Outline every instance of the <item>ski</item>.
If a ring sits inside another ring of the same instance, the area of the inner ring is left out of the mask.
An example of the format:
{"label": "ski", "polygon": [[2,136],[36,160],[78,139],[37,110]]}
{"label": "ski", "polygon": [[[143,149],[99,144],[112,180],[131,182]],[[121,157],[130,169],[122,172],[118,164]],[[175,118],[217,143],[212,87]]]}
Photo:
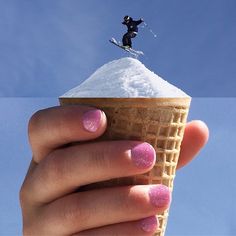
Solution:
{"label": "ski", "polygon": [[113,44],[126,51],[129,52],[129,49],[124,46],[119,44],[113,37],[111,40],[108,41],[111,42]]}
{"label": "ski", "polygon": [[127,48],[119,43],[113,38],[108,41],[120,48],[124,50],[137,58],[139,55],[143,55],[145,54],[141,51],[138,51],[134,49],[130,48]]}
{"label": "ski", "polygon": [[132,48],[129,48],[129,50],[139,55],[143,55],[144,57],[144,53],[141,51],[136,50]]}
{"label": "ski", "polygon": [[139,55],[131,51],[127,48],[126,48],[123,46],[112,40],[110,40],[108,41],[120,48],[124,50],[136,58],[139,56]]}

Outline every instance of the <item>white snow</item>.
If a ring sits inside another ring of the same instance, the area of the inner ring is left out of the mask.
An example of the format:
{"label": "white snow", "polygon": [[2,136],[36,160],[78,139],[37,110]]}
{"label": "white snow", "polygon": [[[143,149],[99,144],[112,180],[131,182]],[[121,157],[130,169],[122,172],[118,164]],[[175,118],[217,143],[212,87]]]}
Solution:
{"label": "white snow", "polygon": [[186,93],[164,80],[160,77],[145,67],[139,60],[128,57],[127,57],[112,61],[104,65],[98,69],[86,80],[78,86],[70,90],[60,97],[111,97],[115,98],[148,97],[156,98],[159,97],[189,97]]}

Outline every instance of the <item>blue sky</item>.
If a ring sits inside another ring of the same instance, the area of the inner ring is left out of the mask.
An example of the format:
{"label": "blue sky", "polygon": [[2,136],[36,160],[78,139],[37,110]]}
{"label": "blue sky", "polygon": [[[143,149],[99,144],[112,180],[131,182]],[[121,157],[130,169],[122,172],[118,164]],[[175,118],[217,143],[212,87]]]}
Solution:
{"label": "blue sky", "polygon": [[69,89],[77,85],[89,76],[92,72],[103,64],[127,55],[122,51],[107,42],[113,36],[120,40],[126,29],[121,23],[123,16],[128,14],[136,18],[143,17],[158,35],[157,39],[153,38],[146,28],[141,28],[138,36],[134,41],[133,47],[145,51],[146,57],[140,59],[149,68],[172,83],[182,88],[193,97],[235,96],[236,54],[236,33],[235,29],[236,15],[236,0],[147,0],[127,1],[121,0],[117,1],[109,0],[36,0],[32,1],[26,0],[0,0],[0,96],[57,97]]}
{"label": "blue sky", "polygon": [[[210,131],[210,139],[207,145],[192,163],[178,172],[175,181],[175,187],[166,236],[236,236],[236,226],[235,222],[236,214],[236,207],[235,203],[236,191],[235,181],[236,177],[235,167],[236,163],[235,139],[233,138],[236,128],[234,118],[236,115],[236,98],[194,98],[192,102],[189,119],[202,119],[208,124]],[[0,187],[1,191],[0,200],[0,235],[8,236],[21,235],[21,212],[19,207],[18,196],[19,189],[23,180],[31,158],[31,151],[28,144],[27,135],[27,124],[30,117],[36,110],[53,106],[58,104],[57,98],[0,98],[0,106],[3,112],[0,117],[0,141],[1,145],[0,154],[1,158],[0,163]],[[224,112],[221,111],[223,106]]]}

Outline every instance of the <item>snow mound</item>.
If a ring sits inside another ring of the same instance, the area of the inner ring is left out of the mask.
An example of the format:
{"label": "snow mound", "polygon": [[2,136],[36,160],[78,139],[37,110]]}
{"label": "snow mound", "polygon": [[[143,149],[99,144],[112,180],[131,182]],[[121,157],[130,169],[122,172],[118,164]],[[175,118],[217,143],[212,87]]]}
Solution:
{"label": "snow mound", "polygon": [[106,97],[121,98],[144,97],[149,97],[153,98],[164,97],[189,97],[186,93],[164,80],[160,77],[145,67],[139,60],[127,57],[112,61],[104,65],[98,69],[86,80],[78,86],[70,90],[60,97]]}

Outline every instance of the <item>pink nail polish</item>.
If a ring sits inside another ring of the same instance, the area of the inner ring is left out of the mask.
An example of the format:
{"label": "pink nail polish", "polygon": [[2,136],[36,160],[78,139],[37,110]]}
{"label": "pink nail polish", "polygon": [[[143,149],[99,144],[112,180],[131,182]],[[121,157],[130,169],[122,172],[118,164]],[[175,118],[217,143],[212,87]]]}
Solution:
{"label": "pink nail polish", "polygon": [[97,110],[91,110],[83,114],[82,120],[84,128],[88,131],[91,132],[96,132],[100,125],[101,118],[102,116],[102,112],[100,110],[96,109]]}
{"label": "pink nail polish", "polygon": [[158,218],[157,220],[156,216],[153,216],[145,218],[140,221],[139,220],[139,224],[142,230],[149,233],[152,232],[154,232],[158,226],[159,225]]}
{"label": "pink nail polish", "polygon": [[168,207],[170,203],[171,199],[171,196],[170,191],[168,187],[164,185],[158,185],[150,187],[149,192],[150,202],[155,206],[159,208]]}
{"label": "pink nail polish", "polygon": [[132,160],[137,167],[140,168],[146,168],[151,167],[155,159],[156,154],[154,149],[150,144],[146,143],[141,143],[143,144],[139,144],[133,148],[132,148],[131,152],[131,156]]}

